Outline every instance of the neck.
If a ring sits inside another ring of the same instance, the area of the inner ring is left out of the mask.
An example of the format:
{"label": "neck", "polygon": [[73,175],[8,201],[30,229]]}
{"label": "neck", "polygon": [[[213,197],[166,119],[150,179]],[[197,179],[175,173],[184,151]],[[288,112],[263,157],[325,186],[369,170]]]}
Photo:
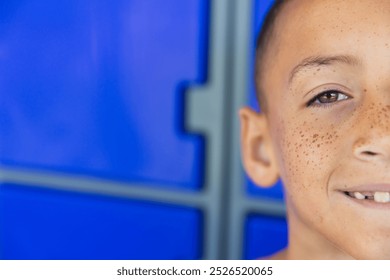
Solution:
{"label": "neck", "polygon": [[289,245],[285,252],[286,259],[299,259],[303,260],[314,259],[330,260],[345,259],[353,259],[352,257],[339,249],[322,235],[312,228],[305,224],[298,218],[294,212],[288,214],[289,226]]}

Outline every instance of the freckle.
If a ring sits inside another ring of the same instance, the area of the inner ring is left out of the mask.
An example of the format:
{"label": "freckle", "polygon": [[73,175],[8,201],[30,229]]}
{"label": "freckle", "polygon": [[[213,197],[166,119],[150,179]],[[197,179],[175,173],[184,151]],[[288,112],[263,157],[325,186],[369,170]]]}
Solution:
{"label": "freckle", "polygon": [[364,92],[367,92],[367,89],[364,89]]}

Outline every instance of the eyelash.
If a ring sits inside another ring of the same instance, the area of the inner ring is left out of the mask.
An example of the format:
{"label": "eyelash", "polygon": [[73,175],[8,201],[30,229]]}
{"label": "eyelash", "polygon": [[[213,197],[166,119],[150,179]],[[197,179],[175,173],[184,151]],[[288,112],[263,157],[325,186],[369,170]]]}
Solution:
{"label": "eyelash", "polygon": [[[338,90],[327,90],[323,92],[322,92],[314,97],[308,102],[307,103],[306,107],[313,107],[326,108],[330,106],[333,106],[334,104],[339,102],[350,98],[349,96],[345,94]],[[337,95],[337,100],[336,100],[332,102],[325,103],[321,103],[318,99],[326,94],[330,94],[328,93],[336,93]],[[340,96],[341,95],[345,96],[343,98],[339,100]]]}

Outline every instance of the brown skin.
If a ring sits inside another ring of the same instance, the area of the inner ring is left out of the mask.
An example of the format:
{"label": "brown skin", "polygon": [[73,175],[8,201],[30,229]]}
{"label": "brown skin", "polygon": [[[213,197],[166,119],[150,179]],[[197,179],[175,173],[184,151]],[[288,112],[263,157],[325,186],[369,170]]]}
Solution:
{"label": "brown skin", "polygon": [[[261,87],[266,96],[267,113],[257,113],[248,108],[240,110],[243,163],[249,176],[260,186],[270,186],[280,177],[284,183],[289,229],[289,247],[270,258],[296,259],[390,259],[390,210],[365,207],[348,198],[343,192],[361,185],[390,184],[390,0],[291,0],[283,9],[276,23],[275,34],[265,60]],[[295,69],[306,57],[339,57],[326,61],[325,65],[315,65]],[[332,89],[332,95],[323,93]]]}

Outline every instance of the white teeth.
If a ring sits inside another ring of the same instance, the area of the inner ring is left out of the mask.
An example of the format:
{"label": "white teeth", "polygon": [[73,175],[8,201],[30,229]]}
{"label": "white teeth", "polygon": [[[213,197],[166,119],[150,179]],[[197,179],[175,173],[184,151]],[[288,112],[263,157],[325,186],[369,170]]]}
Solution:
{"label": "white teeth", "polygon": [[375,192],[374,194],[374,198],[375,202],[385,203],[390,202],[390,193],[388,192]]}
{"label": "white teeth", "polygon": [[363,194],[360,192],[350,192],[349,195],[359,200],[363,200],[365,199],[370,200],[374,200],[375,202],[382,203],[386,203],[390,202],[390,193],[388,192],[382,192],[378,191],[376,192],[365,192],[365,194]]}
{"label": "white teeth", "polygon": [[365,199],[365,196],[359,192],[354,192],[354,197],[357,199],[361,200]]}

